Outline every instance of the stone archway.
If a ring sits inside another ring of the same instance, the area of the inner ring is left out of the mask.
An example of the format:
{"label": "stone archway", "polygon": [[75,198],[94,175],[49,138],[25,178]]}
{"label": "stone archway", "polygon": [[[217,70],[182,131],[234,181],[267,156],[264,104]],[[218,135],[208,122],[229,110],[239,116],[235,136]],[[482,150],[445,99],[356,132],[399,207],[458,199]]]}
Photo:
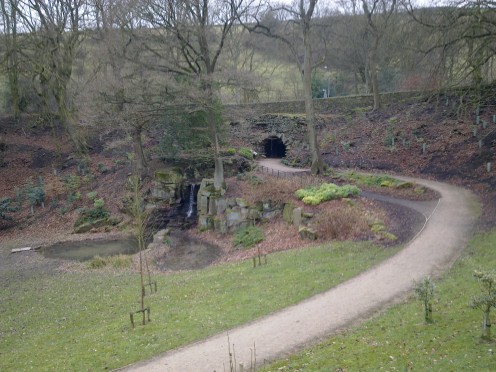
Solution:
{"label": "stone archway", "polygon": [[282,158],[286,156],[286,146],[282,140],[282,139],[276,136],[272,136],[263,140],[264,153],[267,158]]}

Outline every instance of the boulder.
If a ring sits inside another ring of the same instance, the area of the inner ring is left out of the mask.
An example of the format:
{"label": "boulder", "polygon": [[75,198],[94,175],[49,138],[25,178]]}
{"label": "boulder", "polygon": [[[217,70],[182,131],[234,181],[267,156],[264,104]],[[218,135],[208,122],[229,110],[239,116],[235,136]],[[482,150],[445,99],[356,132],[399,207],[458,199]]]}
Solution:
{"label": "boulder", "polygon": [[177,168],[172,168],[174,169],[158,170],[156,171],[154,175],[154,179],[159,182],[161,183],[168,184],[180,184],[184,181],[184,177],[181,169]]}
{"label": "boulder", "polygon": [[310,227],[300,226],[299,230],[298,231],[299,234],[302,239],[315,240],[317,239],[317,232],[311,228]]}
{"label": "boulder", "polygon": [[299,227],[302,223],[302,208],[298,207],[299,208],[294,208],[292,214],[292,221],[294,226]]}
{"label": "boulder", "polygon": [[283,220],[289,224],[292,224],[293,222],[293,210],[295,209],[295,205],[293,203],[289,202],[287,203],[285,203],[283,210]]}
{"label": "boulder", "polygon": [[215,217],[217,218],[214,218],[214,230],[222,234],[226,234],[228,232],[228,228],[226,219],[220,217]]}
{"label": "boulder", "polygon": [[227,206],[227,203],[225,198],[217,198],[219,199],[215,199],[215,207],[217,211],[217,214],[223,214],[226,210]]}

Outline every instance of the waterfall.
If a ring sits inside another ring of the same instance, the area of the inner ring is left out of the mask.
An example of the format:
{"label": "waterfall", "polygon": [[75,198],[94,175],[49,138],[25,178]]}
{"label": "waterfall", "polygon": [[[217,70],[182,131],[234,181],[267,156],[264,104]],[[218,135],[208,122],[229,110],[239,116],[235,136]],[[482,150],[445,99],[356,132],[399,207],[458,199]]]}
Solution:
{"label": "waterfall", "polygon": [[195,209],[196,204],[195,197],[195,190],[196,186],[195,184],[191,184],[190,188],[190,192],[188,204],[188,209],[186,214],[186,218],[190,218],[193,216]]}

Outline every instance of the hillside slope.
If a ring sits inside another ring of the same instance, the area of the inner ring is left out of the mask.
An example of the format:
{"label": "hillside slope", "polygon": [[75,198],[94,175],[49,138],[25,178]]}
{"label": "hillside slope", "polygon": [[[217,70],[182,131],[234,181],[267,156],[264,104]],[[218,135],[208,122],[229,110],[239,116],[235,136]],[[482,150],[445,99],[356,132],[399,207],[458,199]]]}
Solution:
{"label": "hillside slope", "polygon": [[[325,161],[333,168],[356,168],[362,170],[408,175],[434,179],[470,188],[481,198],[483,206],[481,226],[488,229],[496,224],[496,182],[495,171],[496,125],[493,121],[496,107],[489,103],[480,109],[480,118],[477,126],[474,109],[468,106],[460,109],[455,98],[438,97],[430,100],[405,99],[389,104],[379,111],[373,112],[370,107],[344,106],[319,112],[319,119],[322,124],[318,135]],[[71,146],[63,135],[54,140],[52,129],[37,122],[35,117],[27,117],[19,124],[5,117],[0,119],[1,127],[1,136],[7,147],[4,166],[0,168],[0,198],[8,197],[12,198],[30,182],[36,184],[41,176],[45,185],[47,204],[44,209],[35,205],[35,213],[32,217],[27,203],[22,204],[20,212],[10,214],[15,221],[0,221],[0,234],[6,239],[29,235],[45,235],[46,240],[57,240],[57,235],[70,233],[81,208],[91,206],[87,193],[96,192],[99,198],[103,198],[106,206],[115,217],[126,218],[122,210],[126,178],[132,172],[128,154],[132,152],[131,143],[122,132],[89,134],[90,152],[84,161],[76,159],[71,153]],[[152,151],[157,142],[157,132],[151,132],[146,143],[147,150]],[[162,163],[156,158],[151,165],[159,168]],[[239,138],[231,138],[230,142],[240,146]],[[488,172],[487,163],[492,163],[492,169]],[[109,229],[102,229],[102,234]]]}

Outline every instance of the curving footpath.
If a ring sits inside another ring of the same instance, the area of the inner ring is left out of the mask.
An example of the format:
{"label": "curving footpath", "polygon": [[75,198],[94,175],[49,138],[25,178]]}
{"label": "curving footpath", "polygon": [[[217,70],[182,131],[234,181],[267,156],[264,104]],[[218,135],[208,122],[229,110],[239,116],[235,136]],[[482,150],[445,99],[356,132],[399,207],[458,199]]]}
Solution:
{"label": "curving footpath", "polygon": [[[256,347],[256,360],[258,364],[286,355],[308,344],[314,343],[328,336],[337,330],[368,317],[374,312],[398,301],[412,288],[413,282],[427,275],[436,275],[452,264],[462,251],[471,236],[478,213],[478,203],[476,197],[467,190],[443,183],[417,179],[404,178],[440,192],[441,198],[426,220],[426,224],[416,237],[402,251],[379,265],[340,285],[288,308],[229,331],[230,344],[234,346],[237,365],[242,364],[248,370],[253,359],[252,350]],[[152,359],[126,367],[130,371],[228,371],[230,365],[227,334],[225,332],[179,349],[173,350]]]}

